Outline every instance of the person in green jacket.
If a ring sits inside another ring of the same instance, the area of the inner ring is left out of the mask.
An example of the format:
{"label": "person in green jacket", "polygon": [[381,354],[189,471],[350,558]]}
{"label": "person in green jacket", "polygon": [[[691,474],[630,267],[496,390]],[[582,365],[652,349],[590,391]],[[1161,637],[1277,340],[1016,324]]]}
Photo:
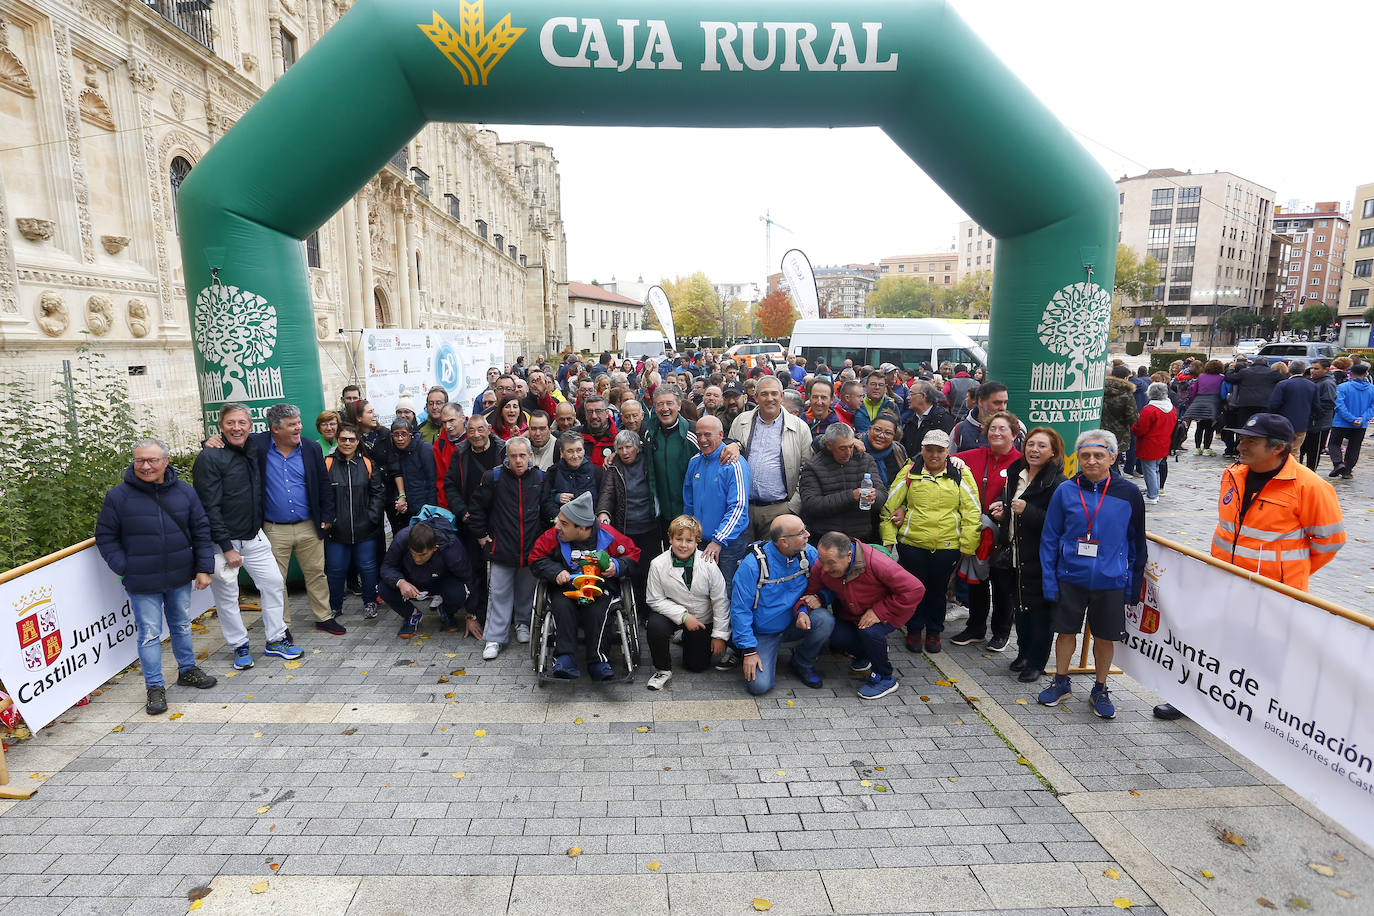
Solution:
{"label": "person in green jacket", "polygon": [[925,651],[931,655],[940,651],[946,608],[946,586],[961,557],[975,553],[980,539],[981,511],[976,482],[968,468],[949,459],[949,435],[939,429],[928,431],[922,441],[920,456],[909,461],[893,480],[880,519],[880,536],[885,547],[895,546],[900,564],[925,585],[925,594],[907,625],[906,645],[911,652],[921,651],[923,630]]}
{"label": "person in green jacket", "polygon": [[[645,420],[643,426],[644,454],[647,461],[649,485],[658,503],[658,516],[661,520],[675,518],[683,512],[682,484],[690,458],[699,453],[691,423],[681,416],[683,394],[675,385],[661,384],[656,388],[653,398],[653,415]],[[659,535],[666,538],[666,527]]]}

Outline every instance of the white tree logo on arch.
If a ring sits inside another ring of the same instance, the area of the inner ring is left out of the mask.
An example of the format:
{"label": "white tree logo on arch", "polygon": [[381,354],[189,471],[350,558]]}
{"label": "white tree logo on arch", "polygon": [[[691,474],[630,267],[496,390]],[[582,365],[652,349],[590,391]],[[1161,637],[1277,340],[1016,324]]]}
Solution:
{"label": "white tree logo on arch", "polygon": [[1031,392],[1091,391],[1102,387],[1105,374],[1105,364],[1112,299],[1111,292],[1091,282],[1080,282],[1065,287],[1056,292],[1046,307],[1037,330],[1040,341],[1050,353],[1068,358],[1069,362],[1035,363],[1032,370]]}
{"label": "white tree logo on arch", "polygon": [[[253,368],[263,364],[272,356],[277,344],[277,310],[262,297],[248,290],[216,283],[203,289],[197,296],[195,314],[195,344],[205,363],[206,370],[200,377],[203,400],[206,404],[280,399],[284,397],[280,368],[275,367]],[[222,371],[212,371],[211,364],[222,367]]]}

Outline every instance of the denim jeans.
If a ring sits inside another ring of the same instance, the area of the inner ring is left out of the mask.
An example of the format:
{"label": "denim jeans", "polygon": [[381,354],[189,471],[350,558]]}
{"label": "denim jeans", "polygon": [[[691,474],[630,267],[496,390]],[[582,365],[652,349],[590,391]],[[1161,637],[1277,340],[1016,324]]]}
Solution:
{"label": "denim jeans", "polygon": [[[718,567],[724,578],[726,585],[727,598],[733,594],[733,579],[740,562],[748,551],[751,543],[748,536],[748,528],[731,543],[723,546],[717,560]],[[756,586],[752,581],[749,586],[751,590]],[[703,545],[710,544],[708,539]]]}
{"label": "denim jeans", "polygon": [[1159,465],[1161,461],[1166,459],[1140,459],[1140,465],[1146,485],[1146,491],[1145,495],[1147,499],[1158,499],[1160,486],[1160,474]]}
{"label": "denim jeans", "polygon": [[189,612],[189,600],[193,584],[188,583],[180,587],[160,593],[128,594],[131,609],[135,618],[139,642],[138,651],[146,687],[164,686],[161,641],[163,630],[163,617],[165,612],[172,649],[180,673],[195,666],[195,653],[192,646]]}
{"label": "denim jeans", "polygon": [[342,608],[345,592],[345,582],[350,566],[356,566],[360,574],[362,587],[362,598],[365,603],[375,603],[377,599],[378,571],[376,542],[370,538],[357,544],[349,544],[328,540],[324,542],[326,558],[326,574],[328,582],[330,609],[337,614]]}
{"label": "denim jeans", "polygon": [[836,619],[830,642],[831,649],[852,654],[855,664],[871,663],[874,672],[885,679],[892,677],[893,671],[888,652],[888,636],[895,628],[881,620],[868,628],[860,628],[853,622]]}
{"label": "denim jeans", "polygon": [[757,645],[756,650],[762,666],[752,681],[746,681],[747,690],[754,695],[761,695],[771,690],[775,684],[777,659],[782,643],[797,643],[793,653],[793,661],[807,668],[815,668],[820,651],[828,645],[835,625],[834,617],[827,608],[819,608],[809,612],[811,627],[806,630],[799,629],[794,623],[780,634],[756,634]]}

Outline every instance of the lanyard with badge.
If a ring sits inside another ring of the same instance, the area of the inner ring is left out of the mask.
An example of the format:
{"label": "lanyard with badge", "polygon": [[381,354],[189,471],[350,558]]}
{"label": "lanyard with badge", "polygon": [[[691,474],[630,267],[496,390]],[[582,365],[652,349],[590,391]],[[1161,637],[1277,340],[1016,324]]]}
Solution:
{"label": "lanyard with badge", "polygon": [[1090,516],[1084,499],[1080,480],[1076,481],[1085,517],[1088,523],[1087,536],[1077,538],[1077,552],[1080,557],[1097,557],[1100,542],[1092,537],[1095,521],[1105,499],[1107,488],[1104,482],[1096,508]]}

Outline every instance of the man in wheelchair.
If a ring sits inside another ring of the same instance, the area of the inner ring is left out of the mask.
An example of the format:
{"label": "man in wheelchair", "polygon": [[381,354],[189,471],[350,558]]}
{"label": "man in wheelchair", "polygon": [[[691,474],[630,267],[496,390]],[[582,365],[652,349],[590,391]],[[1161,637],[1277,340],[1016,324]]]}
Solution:
{"label": "man in wheelchair", "polygon": [[571,679],[581,676],[575,661],[579,625],[586,636],[586,655],[590,676],[599,681],[611,680],[615,675],[606,653],[608,620],[611,591],[620,587],[609,580],[630,577],[640,559],[640,549],[610,525],[599,524],[596,518],[591,493],[583,493],[560,508],[553,527],[538,538],[530,554],[530,568],[536,578],[550,584],[548,591],[555,629],[555,660],[551,673],[555,677]]}

